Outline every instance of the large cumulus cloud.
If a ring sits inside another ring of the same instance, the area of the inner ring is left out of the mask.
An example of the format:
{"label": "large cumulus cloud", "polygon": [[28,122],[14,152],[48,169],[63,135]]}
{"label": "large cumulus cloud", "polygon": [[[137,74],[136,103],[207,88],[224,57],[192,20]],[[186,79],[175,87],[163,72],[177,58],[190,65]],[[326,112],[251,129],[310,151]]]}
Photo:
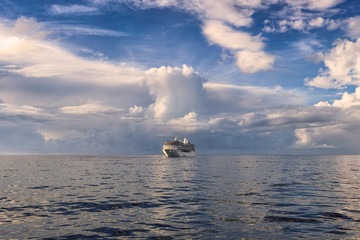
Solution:
{"label": "large cumulus cloud", "polygon": [[190,112],[199,112],[203,111],[204,105],[204,99],[202,85],[205,80],[190,67],[185,65],[181,68],[175,67],[167,67],[153,68],[146,71],[145,74],[146,82],[149,88],[149,92],[154,98],[155,102],[149,106],[148,111],[150,113],[157,119],[170,119],[184,116]]}

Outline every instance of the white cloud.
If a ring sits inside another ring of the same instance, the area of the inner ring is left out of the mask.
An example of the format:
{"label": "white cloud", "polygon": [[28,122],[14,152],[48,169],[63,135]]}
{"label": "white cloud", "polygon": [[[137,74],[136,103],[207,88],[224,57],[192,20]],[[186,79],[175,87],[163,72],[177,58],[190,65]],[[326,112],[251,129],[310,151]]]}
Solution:
{"label": "white cloud", "polygon": [[345,1],[346,0],[286,0],[286,3],[291,6],[296,8],[300,8],[314,10],[321,10],[334,7],[335,6]]}
{"label": "white cloud", "polygon": [[196,0],[194,1],[185,1],[184,7],[190,11],[195,11],[199,14],[202,19],[207,19],[218,20],[222,22],[227,23],[239,27],[244,26],[248,26],[252,24],[252,20],[251,15],[255,12],[254,9],[262,6],[261,0],[248,1],[226,0],[221,1],[201,0]]}
{"label": "white cloud", "polygon": [[355,41],[344,40],[337,42],[336,46],[328,53],[323,55],[324,57],[324,63],[327,69],[323,70],[320,70],[320,74],[316,77],[312,79],[306,79],[305,84],[309,86],[328,89],[331,88],[343,88],[348,85],[360,85],[360,39],[359,39]]}
{"label": "white cloud", "polygon": [[311,9],[325,9],[334,7],[340,4],[341,3],[345,2],[347,0],[310,0],[308,4],[308,8]]}
{"label": "white cloud", "polygon": [[[130,0],[126,0],[124,1],[130,3],[128,4],[133,4],[138,7],[144,7],[142,8],[153,7],[167,7],[176,5],[180,4],[178,0]],[[99,3],[108,2],[112,0],[95,0],[95,2]],[[121,1],[123,0],[119,0]]]}
{"label": "white cloud", "polygon": [[301,31],[304,30],[305,26],[305,24],[303,20],[302,19],[298,19],[300,20],[297,20],[290,22],[290,25],[293,29]]}
{"label": "white cloud", "polygon": [[1,104],[0,102],[0,125],[4,123],[22,122],[23,123],[21,124],[30,122],[31,123],[44,123],[50,120],[52,116],[52,115],[48,113],[45,109],[28,105],[22,105],[10,104],[2,102]]}
{"label": "white cloud", "polygon": [[97,36],[101,36],[120,37],[129,36],[127,33],[123,32],[116,31],[104,29],[97,28],[92,26],[79,25],[71,24],[73,25],[64,24],[52,23],[48,23],[47,25],[52,31],[61,35],[70,35],[68,36],[77,35],[84,35]]}
{"label": "white cloud", "polygon": [[236,63],[239,68],[242,72],[251,74],[257,72],[261,70],[266,70],[271,69],[274,62],[275,58],[269,54],[266,53],[262,50],[264,46],[259,36],[252,36],[249,34],[244,32],[236,31],[230,27],[221,22],[213,20],[209,20],[211,21],[206,21],[203,28],[203,32],[208,39],[209,43],[217,44],[225,48],[236,50],[241,50],[234,53],[236,59]]}
{"label": "white cloud", "polygon": [[31,106],[25,105],[21,106],[11,105],[3,103],[0,103],[0,113],[11,114],[15,114],[34,115],[38,115],[43,114],[43,109]]}
{"label": "white cloud", "polygon": [[342,20],[336,20],[330,19],[326,19],[325,21],[325,25],[327,25],[327,29],[329,30],[333,30],[338,28],[342,26],[343,22]]}
{"label": "white cloud", "polygon": [[11,23],[6,19],[0,19],[0,30],[1,36],[18,36],[27,39],[27,38],[38,39],[44,38],[49,32],[44,30],[45,26],[43,23],[38,22],[33,18],[20,17],[14,21],[11,21]]}
{"label": "white cloud", "polygon": [[173,132],[174,131],[178,131],[183,133],[188,132],[194,132],[198,131],[202,129],[206,129],[208,127],[208,123],[206,122],[202,122],[198,120],[198,115],[194,112],[190,112],[184,116],[180,118],[174,118],[167,122],[167,126],[169,127],[170,126]]}
{"label": "white cloud", "polygon": [[340,100],[334,100],[332,106],[336,107],[345,108],[360,106],[360,87],[357,87],[354,93],[351,93],[345,92]]}
{"label": "white cloud", "polygon": [[304,15],[303,13],[299,14],[293,13],[299,10],[288,8],[278,17],[282,20],[272,20],[266,19],[264,22],[264,26],[263,30],[266,32],[285,32],[291,29],[301,31],[308,31],[313,29],[325,27],[329,30],[333,30],[339,28],[343,29],[346,33],[346,35],[355,40],[360,37],[360,31],[358,27],[360,23],[360,16],[351,17],[346,19],[334,19],[323,17],[323,15],[326,16],[326,10],[324,13],[320,12],[315,14],[310,14]]}
{"label": "white cloud", "polygon": [[360,22],[360,16],[355,16],[357,17],[352,17],[343,21],[346,23],[345,28],[345,29],[347,32],[348,36],[352,37],[354,39],[360,38],[360,30],[359,26]]}
{"label": "white cloud", "polygon": [[241,51],[238,51],[236,55],[237,59],[236,63],[242,72],[247,73],[254,73],[263,70],[267,70],[271,69],[275,59],[275,57],[266,53],[262,51],[258,51],[254,52],[249,50],[245,50]]}
{"label": "white cloud", "polygon": [[65,6],[66,5],[60,5],[54,4],[56,5],[52,5],[49,10],[50,13],[55,15],[68,14],[66,15],[73,14],[93,14],[98,12],[98,9],[94,7],[91,7],[83,5],[77,5],[77,4]]}
{"label": "white cloud", "polygon": [[[264,32],[278,32],[282,33],[290,30],[305,31],[309,31],[318,28],[326,27],[329,30],[333,30],[342,26],[345,23],[341,20],[335,20],[318,16],[320,14],[315,14],[307,16],[300,15],[298,16],[294,16],[290,12],[281,16],[281,20],[273,21],[268,20],[264,24]],[[288,19],[287,15],[292,16]]]}
{"label": "white cloud", "polygon": [[327,107],[332,106],[328,103],[330,102],[325,101],[321,101],[319,102],[313,106],[317,107]]}
{"label": "white cloud", "polygon": [[61,108],[60,110],[62,113],[69,114],[81,115],[86,114],[111,114],[123,112],[125,110],[109,106],[96,102],[92,102],[83,105],[75,106],[66,106]]}
{"label": "white cloud", "polygon": [[312,38],[305,38],[291,44],[294,47],[298,50],[297,54],[299,58],[303,58],[305,57],[309,60],[313,61],[314,62],[319,62],[323,60],[324,58],[322,54],[320,53],[316,53],[316,49],[321,49],[323,46],[320,41],[317,40]]}
{"label": "white cloud", "polygon": [[226,25],[221,22],[214,20],[205,21],[203,28],[203,33],[207,38],[209,42],[213,44],[217,44],[225,48],[234,49],[247,49],[255,51],[262,49],[264,45],[259,37],[260,36],[252,36],[249,34],[244,32],[236,31],[230,27]]}
{"label": "white cloud", "polygon": [[203,100],[202,83],[204,79],[190,67],[183,65],[183,68],[173,67],[167,67],[153,68],[146,71],[145,75],[146,83],[149,88],[149,93],[155,98],[155,102],[149,106],[148,113],[150,113],[157,119],[169,119],[181,117],[190,112],[194,111],[196,112],[201,111],[203,104]]}
{"label": "white cloud", "polygon": [[108,62],[89,60],[79,57],[67,51],[59,46],[55,43],[38,38],[39,34],[44,32],[36,32],[33,28],[34,20],[28,20],[20,17],[14,25],[9,27],[0,24],[0,63],[15,66],[14,68],[3,68],[2,70],[19,74],[27,77],[46,78],[54,78],[69,81],[83,82],[100,85],[114,86],[124,84],[142,84],[142,77],[143,71],[134,67],[130,67],[125,64],[113,64]]}
{"label": "white cloud", "polygon": [[309,26],[311,27],[318,28],[323,26],[325,22],[324,18],[320,17],[316,17],[318,18],[315,18],[309,21]]}
{"label": "white cloud", "polygon": [[[317,145],[316,142],[321,142],[328,137],[332,137],[336,133],[341,133],[342,131],[333,127],[327,127],[316,128],[298,129],[295,130],[295,136],[299,139],[295,142],[294,147],[297,148],[306,148],[317,149],[315,148],[324,149],[329,148],[331,149],[336,147],[332,145],[326,144]],[[326,138],[324,135],[325,131],[327,134]]]}
{"label": "white cloud", "polygon": [[[275,58],[263,51],[264,44],[259,36],[252,36],[248,33],[231,27],[232,26],[240,27],[241,26],[250,26],[252,23],[251,15],[255,12],[255,9],[265,7],[261,1],[237,1],[229,0],[216,2],[212,1],[196,1],[186,2],[185,7],[189,10],[194,10],[199,13],[203,23],[203,33],[211,44],[217,44],[226,49],[235,50],[243,50],[235,52],[234,54],[237,59],[237,65],[242,72],[247,73],[254,73],[261,70],[271,69]],[[260,66],[259,66],[252,61],[247,62],[244,64],[242,60],[245,55],[250,56],[252,60],[258,59],[260,56],[265,57]],[[243,8],[238,8],[237,6],[241,6]]]}
{"label": "white cloud", "polygon": [[273,13],[273,16],[265,22],[264,31],[269,32],[284,32],[290,30],[304,31],[308,31],[317,28],[326,27],[330,30],[337,28],[341,25],[341,20],[334,20],[329,17],[339,12],[339,9],[333,8],[346,0],[284,0],[285,4],[282,9],[275,13]]}
{"label": "white cloud", "polygon": [[135,105],[129,108],[129,112],[131,116],[137,116],[141,114],[145,111],[144,107]]}
{"label": "white cloud", "polygon": [[298,141],[294,144],[300,147],[305,147],[310,145],[311,140],[306,132],[307,129],[296,129],[295,131],[295,135],[298,139]]}

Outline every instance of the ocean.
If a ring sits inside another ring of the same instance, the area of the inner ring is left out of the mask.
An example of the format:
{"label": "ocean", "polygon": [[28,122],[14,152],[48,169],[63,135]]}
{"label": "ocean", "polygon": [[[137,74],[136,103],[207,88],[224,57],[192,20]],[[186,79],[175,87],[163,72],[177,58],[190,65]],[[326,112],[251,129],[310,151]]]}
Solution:
{"label": "ocean", "polygon": [[317,155],[199,155],[194,158],[165,158],[160,155],[119,156],[79,155],[46,155],[32,156],[0,156],[0,239],[148,239],[152,240],[183,239],[360,239],[360,156]]}

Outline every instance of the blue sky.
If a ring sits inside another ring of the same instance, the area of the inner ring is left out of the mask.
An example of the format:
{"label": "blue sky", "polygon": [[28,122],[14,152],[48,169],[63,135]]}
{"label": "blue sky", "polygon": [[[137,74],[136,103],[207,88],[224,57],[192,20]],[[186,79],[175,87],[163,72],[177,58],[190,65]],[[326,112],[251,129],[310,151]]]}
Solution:
{"label": "blue sky", "polygon": [[148,154],[160,153],[162,142],[175,136],[189,137],[201,153],[238,153],[242,154],[291,153],[359,154],[360,144],[357,140],[360,133],[360,4],[354,0],[227,0],[220,1],[200,0],[144,0],[18,1],[0,0],[0,135],[0,154],[51,153]]}

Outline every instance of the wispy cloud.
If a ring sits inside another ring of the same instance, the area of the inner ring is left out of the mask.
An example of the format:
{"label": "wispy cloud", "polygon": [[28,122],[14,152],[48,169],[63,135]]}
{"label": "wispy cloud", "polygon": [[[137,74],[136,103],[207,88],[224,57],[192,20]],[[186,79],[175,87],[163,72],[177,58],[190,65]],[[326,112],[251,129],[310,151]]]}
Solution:
{"label": "wispy cloud", "polygon": [[47,25],[50,30],[54,33],[56,33],[60,35],[70,35],[68,36],[77,35],[81,35],[98,36],[119,37],[125,37],[130,35],[128,33],[110,30],[98,28],[91,26],[72,24],[61,23],[53,22],[48,22]]}
{"label": "wispy cloud", "polygon": [[307,31],[318,28],[324,28],[333,29],[338,27],[337,22],[330,17],[336,14],[341,10],[335,8],[346,0],[325,0],[321,1],[315,0],[286,0],[278,11],[271,12],[269,17],[264,23],[264,32],[284,32],[292,30],[301,31]]}
{"label": "wispy cloud", "polygon": [[94,14],[98,13],[98,9],[96,7],[92,7],[84,5],[76,5],[78,4],[72,5],[60,5],[54,4],[56,5],[52,5],[49,10],[49,13],[56,15],[71,15],[76,14],[74,15],[89,14]]}
{"label": "wispy cloud", "polygon": [[[50,41],[45,41],[37,38],[25,36],[22,29],[18,31],[16,27],[7,27],[0,24],[0,61],[4,62],[8,65],[16,65],[18,68],[4,68],[2,69],[28,77],[47,78],[59,78],[68,81],[90,82],[103,85],[133,84],[140,83],[141,71],[135,68],[113,64],[109,62],[95,61],[85,59],[77,56],[67,51],[61,47]],[[28,24],[32,24],[31,20]]]}
{"label": "wispy cloud", "polygon": [[321,10],[331,8],[345,1],[346,0],[285,0],[286,3],[290,6],[294,8],[306,9],[311,10]]}
{"label": "wispy cloud", "polygon": [[66,106],[61,108],[60,110],[62,113],[69,114],[79,115],[90,114],[112,114],[122,112],[125,110],[109,106],[96,102],[91,102],[86,104],[77,106]]}
{"label": "wispy cloud", "polygon": [[205,21],[203,28],[203,34],[207,37],[209,42],[213,44],[218,44],[223,47],[236,50],[242,50],[246,49],[256,51],[262,49],[264,45],[261,41],[260,36],[251,36],[249,33],[238,31],[223,23],[215,20]]}

